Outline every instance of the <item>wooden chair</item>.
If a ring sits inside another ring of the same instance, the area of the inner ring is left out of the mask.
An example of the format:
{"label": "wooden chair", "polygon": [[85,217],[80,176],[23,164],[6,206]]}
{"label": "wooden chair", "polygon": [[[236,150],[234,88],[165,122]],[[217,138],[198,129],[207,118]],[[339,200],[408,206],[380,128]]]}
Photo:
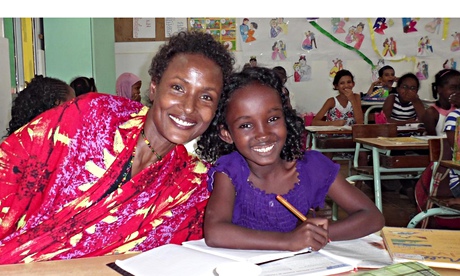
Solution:
{"label": "wooden chair", "polygon": [[[358,164],[359,156],[359,151],[368,151],[362,148],[361,143],[356,142],[355,138],[366,138],[389,137],[396,137],[398,133],[397,129],[397,125],[392,123],[393,124],[357,124],[352,126],[352,133],[353,141],[355,141],[355,150],[353,165],[351,169],[351,175],[346,178],[352,185],[356,181],[363,181],[365,180],[374,181],[374,173],[373,166],[366,165],[364,166]],[[422,156],[418,158],[413,158],[413,156],[406,156],[402,155],[398,156],[382,155],[380,158],[380,163],[385,164],[393,168],[398,166],[405,167],[425,167],[429,164],[428,156]],[[410,179],[419,178],[420,172],[418,171],[407,171],[403,172],[381,172],[381,180],[394,179]],[[332,212],[332,220],[337,220],[337,205],[333,201]],[[412,164],[409,165],[410,162],[415,162]]]}
{"label": "wooden chair", "polygon": [[446,206],[440,199],[436,197],[438,183],[446,177],[448,177],[448,169],[444,173],[439,171],[441,160],[450,160],[452,157],[452,153],[446,138],[441,139],[429,139],[429,157],[432,164],[432,174],[428,193],[429,193],[425,209],[411,219],[407,226],[409,228],[415,228],[421,222],[420,228],[426,228],[428,224],[428,219],[433,216],[451,217],[460,217],[460,206]]}

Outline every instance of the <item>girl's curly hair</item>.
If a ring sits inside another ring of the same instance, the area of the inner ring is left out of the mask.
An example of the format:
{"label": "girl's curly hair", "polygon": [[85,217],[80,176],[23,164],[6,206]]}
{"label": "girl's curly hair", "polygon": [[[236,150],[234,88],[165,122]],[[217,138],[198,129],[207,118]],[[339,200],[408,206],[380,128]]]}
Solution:
{"label": "girl's curly hair", "polygon": [[198,31],[183,31],[171,37],[168,43],[161,46],[159,50],[152,60],[149,71],[148,72],[151,77],[151,81],[155,83],[159,83],[162,77],[162,76],[170,62],[177,54],[185,53],[186,54],[200,54],[212,60],[221,68],[223,76],[224,84],[228,77],[233,72],[233,66],[235,61],[233,56],[222,43],[215,40],[211,34]]}
{"label": "girl's curly hair", "polygon": [[228,103],[235,91],[250,84],[257,83],[271,87],[277,91],[281,98],[287,130],[287,137],[286,142],[280,154],[281,158],[288,161],[301,158],[304,151],[301,142],[301,138],[305,131],[303,119],[297,115],[289,106],[287,96],[282,92],[283,84],[276,72],[271,69],[263,67],[248,67],[237,73],[233,73],[230,77],[228,83],[224,88],[224,91],[220,100],[216,114],[210,125],[203,135],[198,139],[196,152],[200,158],[209,162],[214,163],[220,156],[231,153],[237,149],[233,144],[229,144],[220,139],[219,134],[220,128],[229,129],[226,120],[226,116]]}
{"label": "girl's curly hair", "polygon": [[9,122],[9,128],[7,128],[7,136],[8,136],[43,112],[54,107],[67,100],[69,94],[72,88],[68,84],[61,80],[49,77],[44,77],[41,75],[36,75],[27,85],[25,89],[21,91],[12,103],[11,114],[11,119]]}

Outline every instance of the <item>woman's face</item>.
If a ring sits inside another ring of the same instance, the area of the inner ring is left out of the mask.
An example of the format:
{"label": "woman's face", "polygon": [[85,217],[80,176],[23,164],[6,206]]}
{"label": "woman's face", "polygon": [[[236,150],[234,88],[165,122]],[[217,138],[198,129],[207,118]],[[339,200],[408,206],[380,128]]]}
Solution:
{"label": "woman's face", "polygon": [[141,90],[142,81],[139,81],[132,85],[132,90],[131,99],[140,102],[141,100],[141,94],[140,88]]}
{"label": "woman's face", "polygon": [[221,94],[223,86],[223,77],[221,68],[213,61],[200,54],[184,54],[182,53],[175,56],[170,62],[164,73],[159,83],[151,83],[150,92],[150,97],[153,102],[151,114],[147,120],[153,120],[154,127],[158,133],[159,138],[163,138],[172,143],[177,144],[183,144],[196,138],[202,134],[208,127],[214,117]]}

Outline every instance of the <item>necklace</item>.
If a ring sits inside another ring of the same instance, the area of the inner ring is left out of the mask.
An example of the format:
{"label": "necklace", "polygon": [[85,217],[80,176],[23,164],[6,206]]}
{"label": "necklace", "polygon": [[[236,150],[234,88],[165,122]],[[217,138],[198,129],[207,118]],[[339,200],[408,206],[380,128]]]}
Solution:
{"label": "necklace", "polygon": [[120,188],[126,181],[128,177],[128,176],[131,172],[132,166],[134,161],[136,150],[136,148],[134,148],[134,150],[128,163],[124,173],[122,176],[122,178],[118,185],[118,188]]}
{"label": "necklace", "polygon": [[151,144],[147,139],[144,132],[144,129],[142,129],[141,134],[144,140],[144,141],[152,152],[157,158],[159,162],[162,158],[162,156],[157,153],[153,148],[151,145]]}

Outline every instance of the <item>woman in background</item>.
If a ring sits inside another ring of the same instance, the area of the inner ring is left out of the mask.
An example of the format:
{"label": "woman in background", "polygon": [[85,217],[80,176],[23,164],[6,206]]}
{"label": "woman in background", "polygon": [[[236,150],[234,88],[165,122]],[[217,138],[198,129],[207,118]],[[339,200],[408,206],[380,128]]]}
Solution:
{"label": "woman in background", "polygon": [[136,75],[131,73],[126,72],[126,73],[121,74],[117,79],[116,84],[116,92],[118,96],[120,96],[140,102],[141,100],[141,93],[140,91],[142,83],[141,79]]}

